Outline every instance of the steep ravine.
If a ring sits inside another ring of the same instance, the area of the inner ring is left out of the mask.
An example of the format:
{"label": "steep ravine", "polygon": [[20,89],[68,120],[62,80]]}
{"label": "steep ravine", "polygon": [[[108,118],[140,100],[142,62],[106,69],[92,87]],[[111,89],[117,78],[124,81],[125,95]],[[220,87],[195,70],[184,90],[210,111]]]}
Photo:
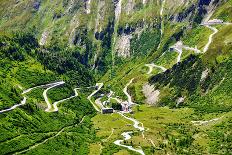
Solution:
{"label": "steep ravine", "polygon": [[116,5],[115,10],[115,15],[114,24],[115,22],[114,26],[114,30],[112,40],[112,50],[111,48],[112,56],[112,66],[114,66],[115,60],[115,45],[117,37],[117,33],[119,22],[120,17],[122,9],[122,0],[119,0]]}

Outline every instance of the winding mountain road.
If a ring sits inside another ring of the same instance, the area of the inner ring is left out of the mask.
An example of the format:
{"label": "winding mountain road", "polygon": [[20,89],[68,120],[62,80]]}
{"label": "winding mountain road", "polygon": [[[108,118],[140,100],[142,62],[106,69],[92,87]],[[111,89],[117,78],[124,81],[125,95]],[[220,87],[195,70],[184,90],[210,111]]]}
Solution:
{"label": "winding mountain road", "polygon": [[208,26],[210,25],[205,25],[205,26],[213,31],[213,32],[209,37],[208,41],[203,50],[203,53],[205,53],[209,48],[212,42],[213,38],[213,37],[217,32],[218,34],[218,29],[217,29],[214,27]]}
{"label": "winding mountain road", "polygon": [[[119,140],[114,141],[114,144],[128,149],[132,151],[136,152],[142,155],[146,155],[145,154],[142,149],[132,148],[134,147],[122,144],[123,141],[126,140],[132,139],[131,138],[130,134],[134,133],[132,132],[134,131],[130,131],[128,132],[124,132],[121,134],[124,138],[124,140]],[[141,123],[135,119],[124,115],[122,112],[118,112],[118,114],[119,114],[126,119],[131,121],[133,122],[133,126],[134,128],[140,130],[138,131],[142,132],[143,138],[144,136],[144,132],[145,130],[142,123]],[[134,78],[132,78],[126,85],[123,90],[123,91],[126,95],[128,99],[128,104],[132,105],[136,103],[133,103],[131,97],[127,91],[129,85],[133,82]],[[142,126],[138,125],[141,124]]]}
{"label": "winding mountain road", "polygon": [[209,123],[215,122],[221,119],[222,117],[223,119],[223,116],[219,118],[215,118],[207,121],[191,121],[191,123],[193,123],[195,125],[207,125]]}
{"label": "winding mountain road", "polygon": [[[46,104],[47,102],[47,108],[44,110],[47,112],[57,112],[59,110],[57,106],[61,103],[63,102],[71,99],[78,96],[78,94],[77,90],[81,88],[76,88],[74,89],[75,95],[72,96],[61,100],[59,101],[54,102],[53,104],[51,103],[50,102],[48,97],[47,94],[48,91],[53,88],[63,84],[66,82],[62,81],[58,81],[60,82],[55,82],[43,85],[36,86],[25,90],[22,93],[22,95],[24,95],[30,92],[35,89],[40,88],[44,88],[48,87],[45,91],[44,89],[43,96],[44,97]],[[0,109],[0,114],[6,112],[11,111],[21,106],[26,104],[27,98],[25,95],[23,99],[20,103],[13,106],[7,109],[1,110]],[[98,83],[95,85],[99,88],[91,94],[88,98],[92,104],[93,104],[95,109],[98,111],[100,111],[96,105],[89,99],[100,90],[103,85],[103,83]],[[92,88],[92,86],[90,87],[85,87],[88,88]]]}
{"label": "winding mountain road", "polygon": [[47,95],[47,92],[51,89],[60,85],[64,84],[66,82],[63,81],[58,82],[54,83],[43,92],[43,96],[45,100],[45,101],[47,104],[47,109],[44,111],[48,112],[52,112],[52,104],[51,104]]}
{"label": "winding mountain road", "polygon": [[186,46],[187,45],[183,45],[183,49],[193,51],[196,53],[200,53],[202,52],[198,49],[197,48],[197,47],[194,48]]}
{"label": "winding mountain road", "polygon": [[182,53],[184,51],[180,50],[177,49],[177,50],[179,54],[177,58],[177,63],[179,63],[181,59]]}
{"label": "winding mountain road", "polygon": [[176,51],[178,52],[176,53],[180,53],[179,54],[177,58],[177,63],[181,61],[181,57],[183,52],[183,49],[193,51],[197,54],[199,53],[203,53],[198,49],[197,48],[196,46],[195,48],[184,45],[182,41],[178,41],[177,43],[170,47],[171,48],[172,48]]}
{"label": "winding mountain road", "polygon": [[[31,146],[27,149],[23,150],[19,152],[14,153],[13,155],[21,154],[29,151],[36,148],[37,147],[41,145],[46,143],[48,141],[55,138],[61,134],[65,129],[68,129],[74,126],[74,125],[69,125],[71,126],[64,127],[53,136],[48,138],[43,141],[39,143],[37,143]],[[77,126],[81,124],[84,120],[86,116],[84,116],[81,121],[77,124],[75,126]]]}
{"label": "winding mountain road", "polygon": [[[59,104],[66,101],[76,97],[79,95],[77,90],[82,89],[80,88],[75,88],[74,90],[75,94],[73,96],[63,99],[59,101],[54,102],[53,105],[53,110],[48,111],[50,112],[57,112],[59,110],[57,106]],[[84,87],[88,89],[94,87],[92,86],[88,87]]]}
{"label": "winding mountain road", "polygon": [[232,23],[214,23],[207,22],[200,24],[212,30],[214,32],[209,36],[207,44],[205,45],[203,51],[200,50],[195,47],[196,48],[189,47],[185,45],[183,45],[182,41],[179,41],[174,45],[169,48],[172,48],[178,52],[179,54],[177,58],[177,63],[180,62],[182,53],[183,51],[183,49],[194,51],[196,53],[205,53],[209,48],[213,40],[214,35],[218,33],[219,30],[217,28],[210,26],[213,25],[229,25]]}
{"label": "winding mountain road", "polygon": [[178,41],[177,43],[170,47],[173,48],[178,54],[176,63],[179,63],[181,59],[181,56],[183,52],[182,47],[183,49],[183,45],[182,41]]}
{"label": "winding mountain road", "polygon": [[101,141],[106,142],[110,139],[114,132],[114,128],[112,128],[111,134],[105,139]]}
{"label": "winding mountain road", "polygon": [[[124,138],[124,140],[120,140],[113,141],[115,142],[113,143],[119,146],[124,147],[130,150],[138,153],[142,155],[146,155],[145,154],[142,149],[138,149],[134,148],[131,146],[126,145],[122,144],[121,143],[125,140],[127,140],[131,139],[130,133],[131,134],[133,134],[133,131],[128,131],[130,132],[124,132],[121,134]],[[145,130],[143,126],[139,126],[139,124],[141,124],[140,122],[135,119],[125,116],[123,113],[119,112],[117,113],[119,114],[126,119],[131,121],[135,124],[133,124],[134,128],[139,130],[140,132],[144,132],[144,130]]]}
{"label": "winding mountain road", "polygon": [[[196,53],[204,53],[207,51],[211,44],[213,39],[213,37],[218,31],[216,28],[209,25],[204,25],[213,31],[213,33],[209,36],[208,41],[203,50],[203,52],[195,47],[195,48],[184,45],[183,45],[182,41],[177,42],[174,46],[170,47],[172,48],[179,53],[178,54],[178,55],[176,63],[178,63],[181,61],[181,57],[183,52],[183,49],[193,51]],[[128,149],[139,153],[143,155],[144,155],[144,153],[142,149],[136,149],[131,146],[129,146],[121,144],[123,141],[131,139],[130,133],[131,134],[134,132],[130,131],[128,132],[124,132],[121,134],[124,138],[125,139],[123,140],[117,140],[113,143],[119,146],[124,147]],[[118,112],[120,115],[129,120],[133,122],[134,124],[133,126],[141,132],[142,132],[143,138],[144,136],[143,131],[144,133],[144,128],[143,126],[139,126],[140,122],[132,118],[125,116],[123,113],[119,112]],[[133,82],[134,78],[128,82],[123,90],[124,94],[127,96],[129,104],[134,104],[132,101],[131,97],[127,91],[128,86]],[[154,66],[162,70],[163,72],[166,71],[166,68],[156,65],[153,63],[151,64],[145,64],[149,69],[150,70],[146,73],[149,74],[151,74]],[[212,122],[217,121],[221,118],[217,118],[207,121],[192,121],[193,124],[198,125],[203,125]],[[162,15],[165,0],[164,0],[162,4],[162,9],[161,7],[160,15]],[[155,146],[154,142],[150,139],[149,140],[154,147],[156,147]],[[163,32],[161,27],[161,37]],[[163,52],[162,57],[164,54]]]}
{"label": "winding mountain road", "polygon": [[[56,82],[43,85],[36,86],[25,90],[22,92],[22,95],[25,95],[25,94],[30,92],[34,89],[38,88],[42,88],[52,86],[58,83],[64,82],[62,81],[60,82]],[[1,109],[0,114],[6,112],[14,110],[16,108],[26,104],[27,97],[25,96],[24,97],[20,104],[17,104],[7,109],[2,110]]]}
{"label": "winding mountain road", "polygon": [[[204,25],[209,28],[214,31],[213,32],[209,37],[208,42],[205,46],[203,50],[203,52],[200,52],[202,51],[196,48],[198,47],[193,48],[185,45],[180,41],[178,42],[173,46],[171,48],[178,52],[177,62],[178,64],[181,60],[181,58],[183,51],[183,49],[193,51],[196,53],[205,53],[208,49],[212,42],[213,38],[213,36],[219,31],[214,27],[209,26],[211,25]],[[133,134],[133,131],[128,131],[130,132],[124,132],[121,134],[124,138],[124,140],[117,140],[113,143],[119,146],[124,147],[128,149],[144,155],[144,153],[142,149],[136,149],[131,146],[128,146],[121,143],[132,138],[131,137],[130,135]],[[134,128],[140,130],[138,131],[142,132],[143,137],[145,138],[143,132],[144,132],[144,128],[142,124],[142,126],[139,126],[140,122],[135,119],[125,116],[122,112],[118,112],[121,116],[133,122],[134,124]],[[132,101],[131,97],[127,91],[128,86],[133,82],[134,78],[128,82],[123,90],[123,91],[126,95],[128,98],[129,105],[130,104],[134,104]],[[153,67],[156,67],[162,70],[162,71],[166,71],[166,68],[162,67],[163,66],[158,66],[153,63],[151,64],[146,64],[145,66],[149,67],[149,70],[147,74],[151,74]],[[192,121],[193,124],[198,125],[203,125],[212,122],[217,121],[221,118],[217,118],[207,121]],[[165,0],[164,0],[162,6],[160,13],[162,15]],[[149,140],[154,147],[155,147],[153,140],[149,139]],[[163,32],[161,27],[161,36]],[[162,57],[164,54],[163,52]]]}
{"label": "winding mountain road", "polygon": [[112,91],[110,91],[110,94],[108,96],[108,102],[110,102],[110,99],[116,100],[119,104],[120,103],[123,101],[117,97],[111,97],[116,93]]}
{"label": "winding mountain road", "polygon": [[132,99],[130,95],[127,91],[129,85],[133,82],[134,78],[132,78],[126,85],[123,90],[124,94],[126,95],[128,99],[128,103],[131,105],[136,104],[132,102]]}
{"label": "winding mountain road", "polygon": [[[142,124],[143,123],[141,123],[135,119],[133,118],[129,118],[131,117],[125,116],[122,112],[118,112],[121,116],[128,120],[132,121],[134,124],[133,123],[134,128],[135,128],[142,132],[143,131],[145,130]],[[142,126],[139,126],[140,123]]]}
{"label": "winding mountain road", "polygon": [[54,102],[53,105],[54,109],[50,112],[57,112],[58,110],[57,104],[58,105],[60,103],[65,102],[63,101],[69,100],[78,96],[78,94],[77,90],[81,88],[76,88],[74,89],[75,95],[72,96],[68,98],[64,99],[63,99],[59,101]]}
{"label": "winding mountain road", "polygon": [[[217,28],[210,26],[213,25],[231,25],[231,23],[227,22],[223,22],[222,20],[218,21],[220,20],[214,19],[211,20],[207,19],[209,20],[201,24],[202,25],[212,30],[214,32],[209,36],[208,41],[204,48],[202,53],[206,53],[204,52],[208,51],[209,48],[213,40],[214,35],[218,33],[219,30]],[[210,15],[209,18],[211,17]],[[219,22],[214,22],[217,21]]]}
{"label": "winding mountain road", "polygon": [[105,101],[102,103],[101,101],[102,97],[100,97],[95,100],[95,104],[99,107],[101,108],[99,109],[103,109],[105,106],[104,107]]}
{"label": "winding mountain road", "polygon": [[116,97],[111,97],[111,99],[113,99],[117,101],[119,103],[123,102],[122,101],[122,100]]}
{"label": "winding mountain road", "polygon": [[145,66],[149,68],[148,72],[147,73],[148,75],[152,73],[153,68],[155,67],[162,70],[164,73],[167,69],[166,68],[162,66],[156,65],[153,63],[151,64],[145,64]]}
{"label": "winding mountain road", "polygon": [[0,114],[6,112],[13,110],[18,107],[26,104],[26,102],[27,98],[25,97],[24,97],[20,104],[17,104],[13,106],[10,108],[3,110],[0,111]]}
{"label": "winding mountain road", "polygon": [[103,86],[105,84],[101,83],[97,83],[96,85],[97,89],[98,90],[96,90],[90,94],[87,98],[91,103],[95,109],[96,111],[100,112],[99,106],[98,108],[95,103],[91,100],[92,96],[96,94]]}

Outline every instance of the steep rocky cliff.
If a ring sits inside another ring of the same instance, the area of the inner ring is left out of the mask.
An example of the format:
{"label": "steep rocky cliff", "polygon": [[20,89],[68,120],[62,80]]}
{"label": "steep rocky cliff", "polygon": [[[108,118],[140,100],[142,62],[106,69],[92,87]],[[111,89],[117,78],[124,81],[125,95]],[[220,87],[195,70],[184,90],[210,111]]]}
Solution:
{"label": "steep rocky cliff", "polygon": [[[77,46],[83,49],[84,52],[88,53],[89,58],[87,64],[95,68],[98,68],[100,64],[107,63],[114,60],[108,60],[113,54],[117,57],[128,58],[138,54],[144,51],[135,51],[131,45],[133,41],[131,40],[139,40],[142,34],[161,27],[161,19],[165,22],[178,22],[189,21],[191,24],[195,22],[200,23],[204,17],[214,11],[217,6],[221,5],[222,1],[215,0],[211,1],[167,0],[163,1],[157,0],[152,0],[142,1],[136,0],[99,0],[95,1],[87,0],[83,1],[73,0],[58,0],[54,1],[46,0],[47,1],[34,0],[18,1],[12,0],[7,1],[1,0],[1,15],[0,30],[3,31],[16,31],[24,29],[30,29],[35,32],[41,46],[45,47],[58,46],[64,46],[67,48],[73,48]],[[156,48],[157,45],[153,47],[150,47],[145,54],[148,54]],[[160,36],[159,32],[153,35]],[[161,15],[161,9],[163,10]]]}

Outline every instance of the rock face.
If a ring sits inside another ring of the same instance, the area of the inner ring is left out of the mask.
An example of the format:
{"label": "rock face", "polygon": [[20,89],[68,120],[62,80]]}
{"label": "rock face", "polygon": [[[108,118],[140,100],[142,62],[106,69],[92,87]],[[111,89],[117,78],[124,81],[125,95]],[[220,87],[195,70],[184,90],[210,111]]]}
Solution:
{"label": "rock face", "polygon": [[128,35],[124,34],[121,36],[120,35],[117,41],[116,40],[116,45],[115,49],[118,56],[118,57],[122,57],[125,58],[130,57],[130,40],[132,37],[132,35]]}
{"label": "rock face", "polygon": [[135,5],[134,0],[128,0],[128,2],[125,7],[125,10],[127,14],[129,14],[133,11],[134,5]]}
{"label": "rock face", "polygon": [[45,45],[49,34],[49,32],[47,30],[43,32],[39,43],[41,45]]}
{"label": "rock face", "polygon": [[186,9],[184,9],[178,13],[177,14],[175,13],[171,15],[169,20],[176,22],[190,21],[190,22],[194,21],[198,23],[205,22],[203,21],[208,21],[209,19],[212,15],[217,6],[221,3],[222,3],[222,0],[200,0],[196,3],[194,3],[190,1],[183,1],[180,3],[181,5],[186,7]]}
{"label": "rock face", "polygon": [[179,97],[176,102],[176,104],[177,108],[180,104],[184,103],[185,99],[184,97]]}
{"label": "rock face", "polygon": [[156,104],[159,100],[160,91],[158,90],[154,90],[154,87],[152,85],[146,84],[143,86],[143,90],[142,90],[144,95],[146,98],[146,103],[150,104],[151,105],[156,105]]}
{"label": "rock face", "polygon": [[[113,50],[113,57],[129,58],[136,56],[146,55],[155,48],[149,45],[149,49],[138,48],[134,45],[145,45],[147,41],[144,40],[143,36],[151,30],[160,29],[161,36],[163,35],[166,22],[174,22],[188,21],[192,22],[198,11],[204,15],[211,11],[222,0],[210,0],[206,1],[200,0],[196,1],[186,0],[105,0],[72,0],[50,1],[53,3],[46,3],[46,1],[38,0],[34,0],[29,3],[25,1],[19,1],[16,9],[10,3],[6,1],[9,5],[6,9],[0,13],[1,17],[0,23],[0,30],[12,27],[19,30],[25,27],[35,27],[35,32],[38,37],[40,45],[50,45],[53,41],[60,42],[67,44],[71,47],[79,46],[89,59],[89,65],[92,66],[94,61],[96,63],[96,68],[104,64],[108,64],[109,58]],[[172,36],[178,41],[181,36],[181,32]],[[23,12],[29,18],[21,18],[20,16]],[[18,21],[13,19],[20,19],[26,21]],[[152,41],[157,39],[148,38]],[[11,10],[19,10],[16,12]],[[134,48],[140,49],[136,51]],[[158,36],[156,33],[154,36]]]}
{"label": "rock face", "polygon": [[185,21],[183,20],[187,21],[191,20],[194,14],[196,7],[195,5],[191,5],[189,8],[178,14],[175,20],[175,21],[180,22]]}
{"label": "rock face", "polygon": [[120,0],[116,3],[115,10],[115,22],[116,24],[119,20],[121,14],[122,8],[122,0]]}
{"label": "rock face", "polygon": [[70,26],[70,31],[67,32],[67,34],[69,37],[69,44],[71,47],[74,43],[76,34],[76,29],[77,29],[79,25],[79,21],[78,18],[79,20],[78,16],[75,15],[72,19],[70,23],[70,24],[69,28]]}
{"label": "rock face", "polygon": [[86,14],[90,14],[91,12],[91,0],[87,0],[85,4]]}
{"label": "rock face", "polygon": [[95,26],[94,31],[95,33],[99,31],[102,31],[102,28],[100,24],[104,19],[104,15],[105,9],[104,10],[105,1],[101,1],[101,0],[98,2],[97,10],[97,14],[95,22]]}
{"label": "rock face", "polygon": [[208,77],[209,71],[208,67],[206,70],[202,72],[201,79],[200,81],[202,82],[206,80],[205,79]]}
{"label": "rock face", "polygon": [[143,3],[144,6],[147,2],[147,0],[144,0],[142,1]]}

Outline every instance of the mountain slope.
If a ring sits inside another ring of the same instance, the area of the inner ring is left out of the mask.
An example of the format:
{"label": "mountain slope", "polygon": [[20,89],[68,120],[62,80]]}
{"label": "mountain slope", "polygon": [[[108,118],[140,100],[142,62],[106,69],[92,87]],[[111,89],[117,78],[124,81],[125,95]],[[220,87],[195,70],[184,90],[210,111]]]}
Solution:
{"label": "mountain slope", "polygon": [[[231,88],[232,20],[232,1],[216,0],[116,0],[87,0],[83,1],[75,0],[57,0],[53,1],[27,0],[0,0],[0,51],[1,57],[0,84],[0,114],[1,124],[0,149],[2,154],[106,154],[231,154]],[[96,112],[93,108],[97,109],[113,107],[116,111],[113,115],[104,115]],[[122,104],[132,104],[131,113],[121,113],[120,110],[128,107]]]}

